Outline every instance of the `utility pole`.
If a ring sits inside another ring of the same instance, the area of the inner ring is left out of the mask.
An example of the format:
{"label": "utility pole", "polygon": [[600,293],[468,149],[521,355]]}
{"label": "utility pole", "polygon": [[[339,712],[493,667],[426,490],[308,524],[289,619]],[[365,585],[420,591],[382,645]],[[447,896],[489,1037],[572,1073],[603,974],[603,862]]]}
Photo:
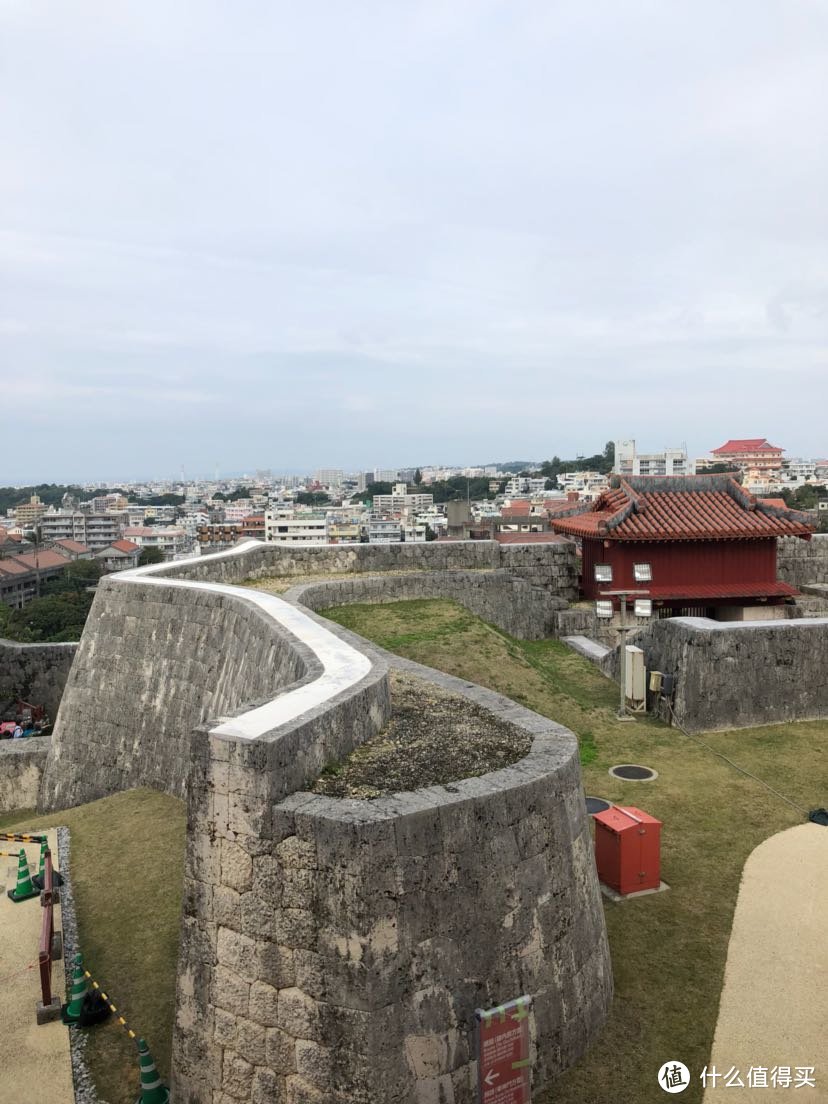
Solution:
{"label": "utility pole", "polygon": [[619,656],[620,674],[620,698],[617,719],[626,721],[634,719],[627,714],[626,699],[626,635],[630,628],[626,623],[626,609],[628,597],[649,597],[650,591],[641,589],[625,590],[601,591],[601,597],[618,597],[620,610],[620,624],[617,630],[620,638]]}

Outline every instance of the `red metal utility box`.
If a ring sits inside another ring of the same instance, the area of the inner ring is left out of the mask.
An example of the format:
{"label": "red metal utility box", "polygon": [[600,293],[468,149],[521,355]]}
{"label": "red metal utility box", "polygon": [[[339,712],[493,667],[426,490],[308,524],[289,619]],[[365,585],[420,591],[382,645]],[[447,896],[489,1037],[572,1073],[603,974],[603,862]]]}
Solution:
{"label": "red metal utility box", "polygon": [[600,881],[622,895],[646,889],[658,889],[660,885],[660,838],[662,822],[637,808],[614,806],[607,810],[594,814],[596,864]]}

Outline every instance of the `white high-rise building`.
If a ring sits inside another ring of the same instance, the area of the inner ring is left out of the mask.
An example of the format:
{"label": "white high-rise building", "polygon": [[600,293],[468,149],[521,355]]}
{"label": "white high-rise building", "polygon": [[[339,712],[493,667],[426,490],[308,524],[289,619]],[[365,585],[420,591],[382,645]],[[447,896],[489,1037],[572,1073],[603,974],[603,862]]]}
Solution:
{"label": "white high-rise building", "polygon": [[656,475],[665,476],[694,474],[695,466],[688,458],[686,447],[666,449],[662,452],[645,454],[637,452],[635,439],[614,441],[615,451],[614,472],[630,476],[651,476]]}

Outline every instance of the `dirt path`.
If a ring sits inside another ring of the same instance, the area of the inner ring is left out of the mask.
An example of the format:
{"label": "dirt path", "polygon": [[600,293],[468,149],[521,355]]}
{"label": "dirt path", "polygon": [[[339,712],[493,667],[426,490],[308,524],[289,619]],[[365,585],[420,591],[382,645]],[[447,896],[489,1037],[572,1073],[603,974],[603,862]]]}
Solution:
{"label": "dirt path", "polygon": [[[745,1087],[719,1080],[714,1091],[708,1082],[703,1104],[738,1104],[750,1101],[828,1101],[828,913],[828,828],[807,823],[775,835],[755,849],[745,865],[730,939],[723,992],[709,1067],[725,1075],[735,1066]],[[812,1075],[817,1087],[798,1085],[797,1067],[816,1067]],[[782,1082],[772,1086],[774,1067],[783,1067]],[[750,1085],[748,1070],[760,1068]],[[786,1067],[790,1067],[790,1084],[784,1085]],[[766,1070],[767,1088],[761,1085],[763,1066]]]}
{"label": "dirt path", "polygon": [[[74,1099],[69,1050],[69,1029],[59,1021],[40,1026],[35,1022],[35,1006],[40,997],[40,985],[38,968],[38,944],[43,913],[38,897],[14,904],[7,896],[6,889],[16,885],[17,861],[0,856],[0,870],[12,872],[4,881],[0,909],[0,992],[2,996],[2,1020],[0,1080],[0,1104],[73,1104]],[[64,999],[63,962],[54,964],[52,979],[54,990]],[[30,865],[38,863],[39,845],[27,844],[25,848]],[[56,831],[48,831],[53,856],[57,855]],[[1,850],[18,850],[21,845],[4,841],[0,845]],[[59,909],[56,909],[56,925],[59,924]]]}

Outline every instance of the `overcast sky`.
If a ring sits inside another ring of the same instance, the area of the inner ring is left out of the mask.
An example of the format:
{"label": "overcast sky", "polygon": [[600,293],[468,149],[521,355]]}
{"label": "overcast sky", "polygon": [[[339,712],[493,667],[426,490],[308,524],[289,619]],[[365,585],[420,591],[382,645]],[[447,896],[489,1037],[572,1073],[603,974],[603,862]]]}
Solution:
{"label": "overcast sky", "polygon": [[821,0],[505,0],[388,0],[62,1],[0,0],[0,279],[0,390],[6,446],[0,457],[0,483],[204,472],[486,461],[594,452],[612,437],[635,437],[644,451],[684,442],[699,455],[731,436],[765,436],[794,456],[828,454],[828,6]]}

